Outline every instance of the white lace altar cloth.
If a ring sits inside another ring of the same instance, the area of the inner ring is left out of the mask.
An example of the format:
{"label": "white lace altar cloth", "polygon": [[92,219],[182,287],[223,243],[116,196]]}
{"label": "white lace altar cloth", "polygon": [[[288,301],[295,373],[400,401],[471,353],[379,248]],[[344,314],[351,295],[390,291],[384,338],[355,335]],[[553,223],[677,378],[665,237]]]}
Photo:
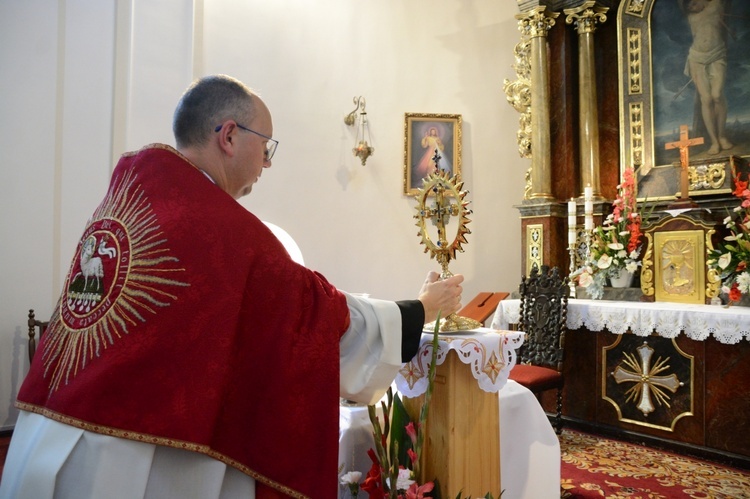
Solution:
{"label": "white lace altar cloth", "polygon": [[[567,311],[567,327],[571,330],[576,330],[584,326],[591,331],[600,331],[606,328],[610,333],[623,334],[629,330],[639,336],[648,336],[654,332],[663,337],[670,338],[676,337],[681,333],[696,341],[702,341],[711,336],[721,343],[728,344],[736,344],[744,338],[750,340],[750,308],[735,306],[726,308],[720,305],[705,305],[658,302],[635,302],[599,300],[569,299]],[[497,308],[491,324],[493,328],[506,329],[512,324],[518,323],[520,312],[520,300],[501,300]]]}
{"label": "white lace altar cloth", "polygon": [[[449,351],[454,349],[462,362],[470,366],[473,376],[482,390],[492,393],[498,392],[507,382],[510,371],[516,362],[516,351],[522,344],[526,333],[518,331],[503,331],[487,328],[479,328],[472,331],[440,334],[439,339],[436,365],[443,364]],[[418,354],[409,362],[403,365],[396,377],[397,388],[402,395],[413,398],[426,393],[428,382],[429,364],[431,360],[433,334],[425,332],[422,336]]]}

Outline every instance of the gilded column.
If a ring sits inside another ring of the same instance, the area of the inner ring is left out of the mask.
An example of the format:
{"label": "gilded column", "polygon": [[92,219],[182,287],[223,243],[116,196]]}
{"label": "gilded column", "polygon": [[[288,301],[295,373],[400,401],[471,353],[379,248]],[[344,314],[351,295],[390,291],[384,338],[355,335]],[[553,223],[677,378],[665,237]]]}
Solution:
{"label": "gilded column", "polygon": [[601,198],[601,188],[599,166],[599,133],[597,103],[596,77],[594,51],[594,33],[598,22],[603,23],[606,19],[607,7],[597,6],[595,0],[587,0],[578,7],[564,10],[567,24],[575,24],[578,33],[579,49],[579,121],[581,185],[579,191],[581,196],[585,186],[592,186],[594,198]]}
{"label": "gilded column", "polygon": [[546,12],[546,6],[539,6],[515,17],[519,20],[519,29],[523,35],[530,38],[531,94],[531,159],[530,190],[528,194],[528,199],[553,199],[551,185],[551,149],[550,124],[549,79],[547,52],[547,32],[555,23],[555,18],[560,14],[556,12]]}

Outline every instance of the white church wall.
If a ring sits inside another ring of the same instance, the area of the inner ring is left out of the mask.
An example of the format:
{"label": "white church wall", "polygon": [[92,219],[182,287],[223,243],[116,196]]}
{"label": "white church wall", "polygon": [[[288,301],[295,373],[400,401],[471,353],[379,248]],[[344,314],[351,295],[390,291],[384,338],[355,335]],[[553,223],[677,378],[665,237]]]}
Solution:
{"label": "white church wall", "polygon": [[[261,92],[274,114],[274,134],[281,142],[273,164],[243,203],[258,215],[286,228],[298,240],[309,266],[320,271],[341,288],[393,299],[413,296],[427,271],[439,268],[422,250],[412,216],[416,202],[403,195],[404,112],[462,114],[464,122],[463,172],[474,212],[469,243],[450,268],[466,275],[465,294],[469,299],[481,290],[515,289],[520,278],[520,222],[512,205],[521,201],[525,163],[516,154],[515,136],[518,116],[504,100],[502,78],[512,77],[512,48],[518,39],[514,8],[484,1],[441,2],[438,9],[433,2],[308,2],[293,0],[275,2],[260,9],[226,0],[206,4],[205,60],[207,72],[231,72]],[[375,152],[364,167],[352,154],[355,131],[343,125],[343,116],[351,110],[354,95],[365,96]]]}
{"label": "white church wall", "polygon": [[[387,0],[275,0],[271,2],[224,0],[101,1],[97,0],[0,1],[0,194],[2,243],[0,247],[0,430],[13,427],[17,414],[12,404],[27,368],[25,313],[33,306],[42,318],[50,315],[84,223],[104,193],[115,156],[154,141],[171,143],[171,117],[177,98],[194,76],[220,72],[234,75],[260,91],[272,111],[279,151],[251,195],[241,202],[261,218],[285,228],[300,244],[306,263],[343,289],[389,299],[414,298],[427,270],[439,270],[420,245],[413,216],[415,201],[403,194],[404,112],[461,114],[463,118],[463,173],[474,212],[467,244],[450,269],[466,275],[465,302],[480,291],[515,289],[520,278],[520,222],[513,206],[521,201],[526,161],[517,157],[515,135],[519,117],[505,101],[501,81],[513,77],[513,46],[518,40],[514,5],[501,5],[494,0],[446,0],[442,2]],[[375,153],[363,167],[351,152],[356,131],[342,123],[355,95],[365,95]]]}

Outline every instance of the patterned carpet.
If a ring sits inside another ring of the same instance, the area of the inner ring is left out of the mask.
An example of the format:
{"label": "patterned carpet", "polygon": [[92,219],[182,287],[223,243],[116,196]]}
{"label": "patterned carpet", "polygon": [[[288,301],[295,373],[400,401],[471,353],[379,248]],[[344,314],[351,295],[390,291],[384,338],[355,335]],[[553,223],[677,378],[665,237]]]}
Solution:
{"label": "patterned carpet", "polygon": [[701,499],[730,499],[750,498],[750,471],[744,471],[644,447],[602,438],[565,429],[560,439],[562,452],[561,497],[567,499],[598,498],[635,498],[664,499],[690,498]]}

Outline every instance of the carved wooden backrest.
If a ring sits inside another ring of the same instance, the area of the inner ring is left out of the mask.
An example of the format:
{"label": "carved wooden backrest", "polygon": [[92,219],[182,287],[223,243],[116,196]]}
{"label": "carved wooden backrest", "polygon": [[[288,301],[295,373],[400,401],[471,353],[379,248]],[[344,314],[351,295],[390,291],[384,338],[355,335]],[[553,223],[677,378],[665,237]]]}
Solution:
{"label": "carved wooden backrest", "polygon": [[35,353],[37,340],[36,339],[36,331],[39,330],[39,339],[48,326],[48,322],[36,320],[34,310],[30,308],[28,316],[28,331],[29,341],[28,350],[30,363],[31,362]]}
{"label": "carved wooden backrest", "polygon": [[526,333],[526,338],[519,351],[519,363],[543,366],[562,371],[564,339],[566,329],[567,307],[569,292],[567,277],[561,278],[558,267],[550,268],[546,265],[542,265],[541,270],[534,268],[528,278],[523,277],[520,287],[520,300],[521,306],[520,329]]}

